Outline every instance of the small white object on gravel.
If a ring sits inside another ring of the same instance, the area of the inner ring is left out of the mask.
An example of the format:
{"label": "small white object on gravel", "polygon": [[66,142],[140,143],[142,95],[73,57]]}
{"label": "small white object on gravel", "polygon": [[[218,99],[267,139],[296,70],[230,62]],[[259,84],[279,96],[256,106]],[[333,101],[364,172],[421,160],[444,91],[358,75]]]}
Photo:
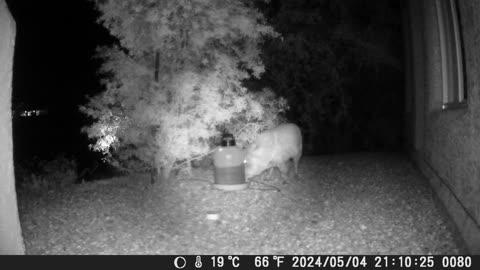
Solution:
{"label": "small white object on gravel", "polygon": [[214,221],[219,220],[219,213],[214,211],[210,211],[208,212],[207,212],[206,216],[207,220],[210,220]]}

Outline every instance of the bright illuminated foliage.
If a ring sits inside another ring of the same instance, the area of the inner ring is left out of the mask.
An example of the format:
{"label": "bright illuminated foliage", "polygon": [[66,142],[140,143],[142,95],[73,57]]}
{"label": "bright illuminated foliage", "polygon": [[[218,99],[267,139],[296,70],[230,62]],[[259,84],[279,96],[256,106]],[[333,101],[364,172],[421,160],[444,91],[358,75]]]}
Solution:
{"label": "bright illuminated foliage", "polygon": [[90,138],[96,139],[93,149],[107,154],[114,163],[122,167],[147,168],[162,168],[168,174],[171,168],[182,161],[210,151],[212,138],[218,135],[221,127],[229,127],[233,133],[239,130],[247,123],[251,123],[239,133],[240,142],[250,140],[254,131],[265,126],[271,126],[279,121],[279,114],[287,108],[286,102],[269,91],[252,94],[242,85],[242,80],[252,77],[259,77],[265,70],[261,60],[259,46],[265,36],[275,37],[279,35],[265,21],[262,15],[252,5],[252,1],[224,0],[122,0],[94,1],[101,14],[99,21],[118,39],[118,46],[100,49],[99,54],[104,60],[101,72],[104,76],[105,91],[99,95],[91,98],[88,104],[80,109],[97,121],[85,129]]}

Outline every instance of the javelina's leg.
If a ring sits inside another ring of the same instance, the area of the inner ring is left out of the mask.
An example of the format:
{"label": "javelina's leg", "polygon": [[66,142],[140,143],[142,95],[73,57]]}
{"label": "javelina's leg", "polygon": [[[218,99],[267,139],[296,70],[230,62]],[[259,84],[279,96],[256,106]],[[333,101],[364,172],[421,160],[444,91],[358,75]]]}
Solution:
{"label": "javelina's leg", "polygon": [[167,181],[171,180],[172,174],[172,166],[169,164],[162,166],[160,170],[161,171],[162,181]]}
{"label": "javelina's leg", "polygon": [[294,168],[295,173],[298,177],[298,164],[301,157],[301,154],[298,155],[293,158]]}
{"label": "javelina's leg", "polygon": [[286,179],[287,177],[288,179],[288,164],[289,160],[286,161],[281,163],[276,166],[279,168],[279,169],[281,173],[282,178]]}
{"label": "javelina's leg", "polygon": [[187,162],[187,167],[186,171],[189,177],[192,177],[193,176],[192,171],[192,166],[191,162]]}
{"label": "javelina's leg", "polygon": [[159,175],[159,174],[156,168],[152,168],[151,170],[150,168],[150,182],[152,185],[156,183],[158,181]]}
{"label": "javelina's leg", "polygon": [[276,167],[271,167],[267,170],[269,170],[269,173],[267,177],[268,178],[270,179],[272,175],[275,168]]}

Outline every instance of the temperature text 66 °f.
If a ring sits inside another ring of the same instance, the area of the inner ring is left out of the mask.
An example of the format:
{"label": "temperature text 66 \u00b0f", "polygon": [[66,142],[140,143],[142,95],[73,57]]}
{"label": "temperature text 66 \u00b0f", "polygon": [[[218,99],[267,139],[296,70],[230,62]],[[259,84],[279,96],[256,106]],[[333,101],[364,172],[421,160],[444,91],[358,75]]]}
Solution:
{"label": "temperature text 66 \u00b0f", "polygon": [[324,267],[337,268],[335,267],[342,268],[353,267],[355,268],[360,266],[365,267],[367,264],[365,256],[292,256],[292,267],[299,268],[307,268]]}
{"label": "temperature text 66 \u00b0f", "polygon": [[[270,267],[270,266],[279,268],[285,261],[285,256],[255,256],[254,261],[254,266],[258,268],[263,267],[261,268],[266,268]],[[270,259],[271,257],[271,261]]]}

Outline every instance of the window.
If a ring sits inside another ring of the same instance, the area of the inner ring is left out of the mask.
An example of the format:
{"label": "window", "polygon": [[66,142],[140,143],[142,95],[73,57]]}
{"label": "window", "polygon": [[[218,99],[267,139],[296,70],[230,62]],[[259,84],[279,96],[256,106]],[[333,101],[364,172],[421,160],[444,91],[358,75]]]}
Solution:
{"label": "window", "polygon": [[466,96],[464,84],[464,70],[461,37],[456,0],[437,0],[436,2],[441,52],[442,84],[442,88],[443,102],[442,109],[448,109],[460,107],[464,107],[466,104]]}

